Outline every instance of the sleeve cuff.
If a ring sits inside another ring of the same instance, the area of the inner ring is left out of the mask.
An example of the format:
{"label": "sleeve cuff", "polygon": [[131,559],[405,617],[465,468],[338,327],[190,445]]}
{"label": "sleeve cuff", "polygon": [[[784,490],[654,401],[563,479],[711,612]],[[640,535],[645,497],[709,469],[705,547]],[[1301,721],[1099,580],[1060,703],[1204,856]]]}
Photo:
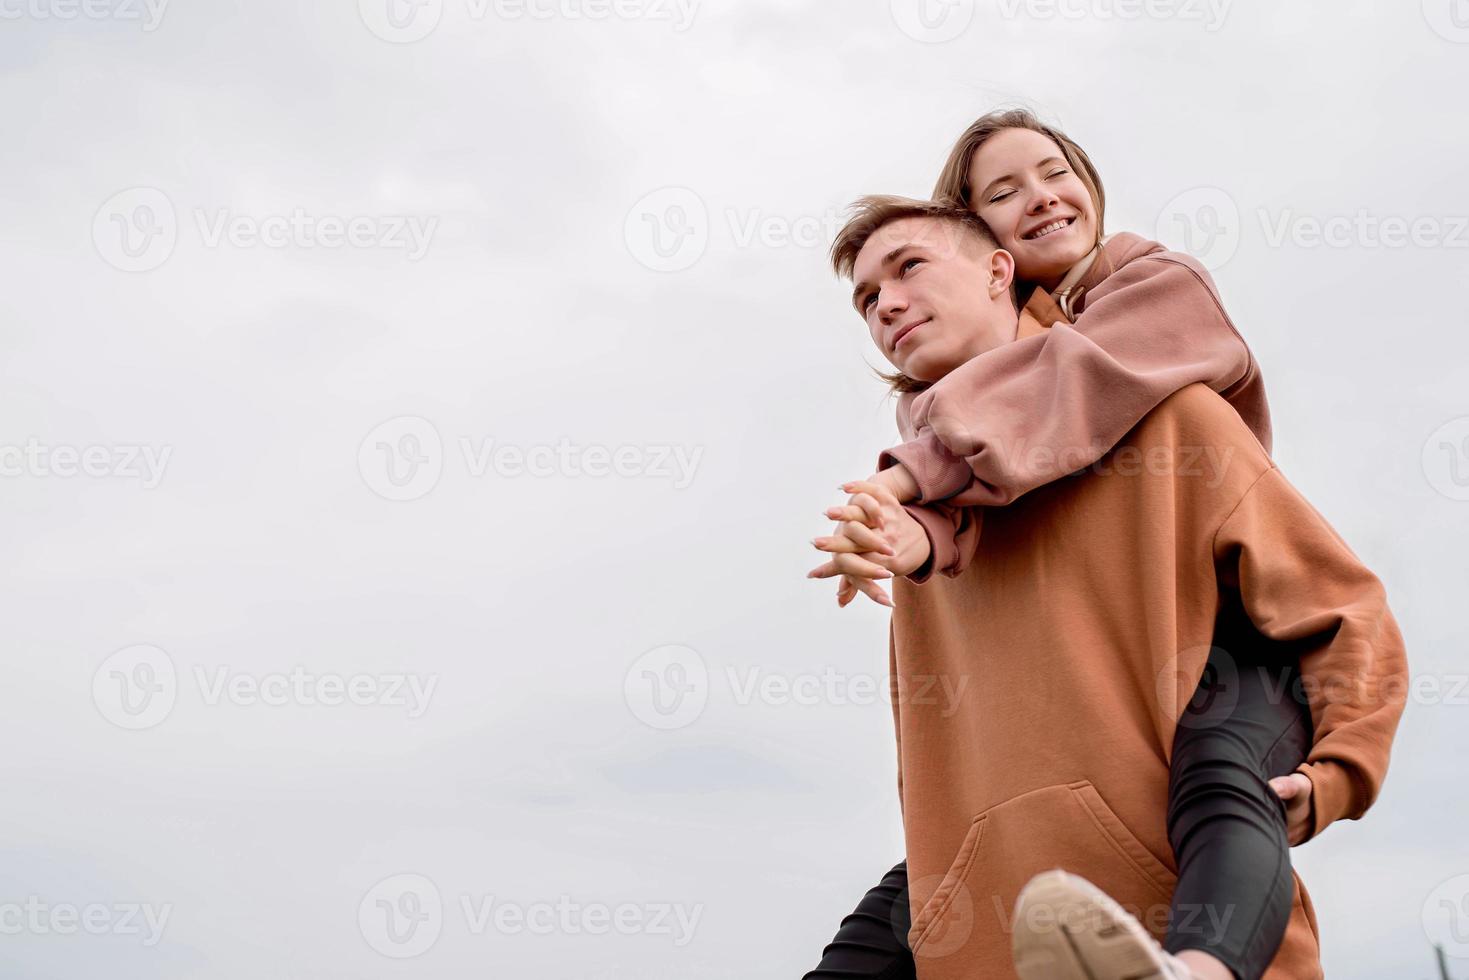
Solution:
{"label": "sleeve cuff", "polygon": [[930,544],[930,555],[921,566],[906,576],[911,581],[918,585],[926,582],[936,570],[941,570],[949,567],[957,553],[954,547],[954,529],[951,521],[944,515],[926,507],[913,505],[904,505],[904,510],[922,526]]}
{"label": "sleeve cuff", "polygon": [[1353,782],[1350,773],[1338,763],[1330,760],[1323,760],[1315,763],[1302,763],[1295,771],[1306,775],[1312,784],[1312,793],[1310,818],[1311,828],[1307,841],[1314,839],[1329,825],[1339,819],[1354,819],[1359,815],[1354,804]]}
{"label": "sleeve cuff", "polygon": [[913,502],[921,504],[944,500],[964,490],[975,477],[964,458],[951,454],[931,431],[925,431],[913,440],[885,450],[880,454],[877,469],[880,471],[900,463],[912,474],[919,488],[919,497]]}

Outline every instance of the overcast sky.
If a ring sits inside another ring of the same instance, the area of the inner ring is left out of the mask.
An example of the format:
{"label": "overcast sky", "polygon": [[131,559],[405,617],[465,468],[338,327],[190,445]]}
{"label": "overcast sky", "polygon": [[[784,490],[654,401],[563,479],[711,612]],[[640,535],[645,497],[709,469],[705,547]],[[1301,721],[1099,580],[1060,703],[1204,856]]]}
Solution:
{"label": "overcast sky", "polygon": [[[1430,935],[1448,943],[1455,977],[1469,976],[1469,789],[1459,751],[1469,738],[1465,547],[1469,515],[1469,320],[1459,308],[1469,256],[1468,9],[1463,0],[1232,3],[1227,0],[861,0],[321,0],[0,0],[3,260],[0,442],[6,679],[0,690],[6,806],[0,807],[0,973],[31,978],[794,977],[813,966],[843,915],[902,853],[891,714],[883,697],[888,616],[867,600],[838,610],[829,585],[804,579],[839,482],[867,475],[895,434],[893,406],[868,370],[880,360],[823,258],[843,206],[860,193],[928,194],[951,142],[971,119],[1000,104],[1027,103],[1086,146],[1107,183],[1108,225],[1193,250],[1208,264],[1267,378],[1280,467],[1384,581],[1418,679],[1379,804],[1292,854],[1318,910],[1328,975],[1343,980],[1434,975]],[[695,691],[671,714],[648,676]]]}

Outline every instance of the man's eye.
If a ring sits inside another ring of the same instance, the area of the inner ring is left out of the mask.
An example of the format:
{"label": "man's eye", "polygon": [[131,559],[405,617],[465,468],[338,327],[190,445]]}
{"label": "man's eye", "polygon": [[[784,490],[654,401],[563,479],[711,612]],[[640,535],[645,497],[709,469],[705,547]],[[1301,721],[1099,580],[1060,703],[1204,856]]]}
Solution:
{"label": "man's eye", "polygon": [[876,298],[876,293],[869,293],[862,299],[862,308],[865,310],[870,309]]}
{"label": "man's eye", "polygon": [[910,258],[903,263],[901,267],[901,271],[907,271],[912,265],[920,263],[923,260],[916,258]]}

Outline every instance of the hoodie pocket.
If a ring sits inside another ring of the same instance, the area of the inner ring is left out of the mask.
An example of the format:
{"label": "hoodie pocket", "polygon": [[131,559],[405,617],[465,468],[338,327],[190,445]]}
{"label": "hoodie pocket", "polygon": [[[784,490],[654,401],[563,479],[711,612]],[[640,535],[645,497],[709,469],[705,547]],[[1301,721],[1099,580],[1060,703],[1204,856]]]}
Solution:
{"label": "hoodie pocket", "polygon": [[[910,933],[911,947],[916,954],[927,944],[949,945],[976,932],[1008,936],[1016,898],[1027,881],[1039,872],[1057,867],[1079,874],[1105,890],[1132,913],[1166,923],[1166,914],[1177,879],[1175,873],[1132,832],[1087,779],[1037,789],[988,808],[973,819],[940,885],[916,915]],[[1166,815],[1158,814],[1160,827]]]}

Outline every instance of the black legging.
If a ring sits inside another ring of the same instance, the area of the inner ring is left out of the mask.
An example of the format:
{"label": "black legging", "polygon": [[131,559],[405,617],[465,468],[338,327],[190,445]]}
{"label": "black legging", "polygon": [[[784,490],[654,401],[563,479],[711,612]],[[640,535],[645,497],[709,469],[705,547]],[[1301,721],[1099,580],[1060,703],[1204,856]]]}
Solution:
{"label": "black legging", "polygon": [[[1200,949],[1222,960],[1242,980],[1257,980],[1276,953],[1291,913],[1293,887],[1283,801],[1268,786],[1268,778],[1290,774],[1305,758],[1312,741],[1311,715],[1301,692],[1295,659],[1279,646],[1267,644],[1234,613],[1223,616],[1200,684],[1178,722],[1170,770],[1167,828],[1179,869],[1164,947],[1171,952]],[[907,937],[911,913],[907,898],[907,869],[905,860],[889,871],[843,922],[816,969],[806,974],[804,980],[910,980],[916,975]],[[1207,915],[1209,909],[1231,911],[1228,917]]]}

